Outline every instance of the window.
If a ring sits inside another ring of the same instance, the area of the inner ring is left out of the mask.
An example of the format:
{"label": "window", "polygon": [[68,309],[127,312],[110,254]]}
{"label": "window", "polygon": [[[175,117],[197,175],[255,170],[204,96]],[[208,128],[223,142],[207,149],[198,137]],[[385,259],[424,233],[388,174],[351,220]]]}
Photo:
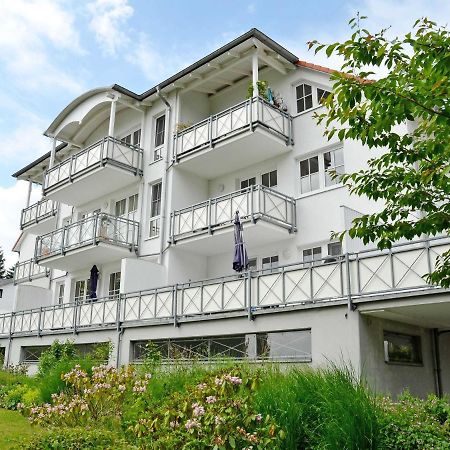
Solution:
{"label": "window", "polygon": [[311,362],[311,330],[300,330],[298,331],[287,331],[263,333],[257,334],[257,355],[258,359],[291,360],[295,360],[305,362]]}
{"label": "window", "polygon": [[343,149],[339,148],[328,152],[323,153],[324,168],[325,176],[325,186],[330,186],[339,183],[339,177],[334,179],[331,176],[330,171],[334,171],[338,175],[344,174],[344,168]]}
{"label": "window", "polygon": [[273,171],[269,172],[262,175],[261,179],[261,183],[263,186],[270,187],[272,188],[277,186],[277,169]]}
{"label": "window", "polygon": [[263,257],[262,260],[262,268],[263,270],[268,269],[273,269],[278,267],[279,258],[278,255],[274,255],[274,256],[267,257]]}
{"label": "window", "polygon": [[116,202],[115,207],[115,216],[118,217],[122,216],[125,214],[126,210],[126,199],[122,199],[122,200]]}
{"label": "window", "polygon": [[125,136],[120,140],[125,143],[134,145],[138,146],[140,145],[141,135],[141,129],[139,129]]}
{"label": "window", "polygon": [[317,100],[318,104],[321,104],[323,100],[325,100],[330,94],[330,92],[326,90],[319,88],[317,88]]}
{"label": "window", "polygon": [[248,270],[257,270],[257,258],[252,258],[248,260]]}
{"label": "window", "polygon": [[256,177],[252,177],[250,178],[245,180],[241,180],[240,186],[241,184],[241,189],[243,189],[247,188],[252,185],[256,185]]}
{"label": "window", "polygon": [[316,190],[320,188],[319,169],[319,160],[318,155],[310,158],[300,161],[300,171],[301,189],[301,193],[305,193]]}
{"label": "window", "polygon": [[131,134],[125,136],[121,139],[124,143],[131,144],[132,136]]}
{"label": "window", "polygon": [[138,205],[138,194],[133,194],[135,195],[130,196],[128,200],[128,213],[137,211]]}
{"label": "window", "polygon": [[74,301],[77,302],[82,302],[86,300],[89,296],[90,284],[90,280],[88,279],[86,280],[79,280],[75,282],[75,290]]}
{"label": "window", "polygon": [[421,341],[420,336],[408,335],[384,331],[384,346],[385,362],[390,363],[422,365]]}
{"label": "window", "polygon": [[119,296],[120,290],[120,286],[121,272],[114,272],[116,273],[111,273],[109,279],[109,292],[108,290],[109,297],[113,298],[117,298]]}
{"label": "window", "polygon": [[57,285],[57,301],[58,305],[62,305],[64,302],[64,295],[65,287],[64,283],[61,283]]}
{"label": "window", "polygon": [[313,247],[315,248],[304,249],[303,252],[303,262],[308,262],[320,260],[322,256],[322,251],[321,247]]}
{"label": "window", "polygon": [[154,144],[155,148],[160,147],[164,145],[165,129],[165,115],[162,115],[156,119],[155,128],[155,139]]}
{"label": "window", "polygon": [[150,217],[149,236],[154,237],[158,236],[160,231],[160,218],[159,218],[161,206],[161,198],[162,182],[151,185],[151,198]]}
{"label": "window", "polygon": [[328,244],[328,255],[331,256],[338,256],[342,255],[342,243],[340,242],[333,242]]}
{"label": "window", "polygon": [[297,113],[299,113],[312,108],[313,106],[313,100],[312,87],[307,84],[302,84],[296,87]]}

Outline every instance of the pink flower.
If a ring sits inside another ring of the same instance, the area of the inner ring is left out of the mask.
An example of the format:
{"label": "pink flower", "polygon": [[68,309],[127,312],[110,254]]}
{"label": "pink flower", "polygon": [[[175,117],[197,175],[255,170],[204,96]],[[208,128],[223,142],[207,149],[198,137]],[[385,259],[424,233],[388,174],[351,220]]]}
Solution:
{"label": "pink flower", "polygon": [[214,396],[208,396],[207,398],[206,396],[206,401],[208,404],[212,404],[216,402],[217,400],[218,399]]}
{"label": "pink flower", "polygon": [[200,424],[198,422],[196,419],[190,419],[186,422],[185,427],[188,431],[189,430],[193,428],[198,428]]}
{"label": "pink flower", "polygon": [[257,414],[255,417],[255,420],[260,423],[262,420],[262,416],[261,414]]}
{"label": "pink flower", "polygon": [[201,391],[202,391],[207,388],[207,384],[205,383],[201,383],[197,385],[197,389]]}
{"label": "pink flower", "polygon": [[196,403],[192,404],[193,411],[193,415],[197,417],[197,416],[201,416],[204,415],[205,411],[204,407],[198,404],[199,403]]}

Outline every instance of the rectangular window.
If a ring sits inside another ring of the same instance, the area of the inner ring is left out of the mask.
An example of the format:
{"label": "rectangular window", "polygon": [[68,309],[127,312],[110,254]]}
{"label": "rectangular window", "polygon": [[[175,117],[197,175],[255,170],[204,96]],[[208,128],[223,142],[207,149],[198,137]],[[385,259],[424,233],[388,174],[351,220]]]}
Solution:
{"label": "rectangular window", "polygon": [[161,200],[162,182],[151,185],[151,196],[150,217],[149,236],[152,237],[158,236],[160,231],[160,218]]}
{"label": "rectangular window", "polygon": [[300,161],[300,173],[301,189],[301,193],[305,193],[310,192],[316,190],[320,188],[319,169],[319,160],[318,155],[310,158]]}
{"label": "rectangular window", "polygon": [[323,100],[325,100],[330,94],[330,92],[326,90],[319,88],[317,88],[317,100],[318,104],[321,104]]}
{"label": "rectangular window", "polygon": [[390,363],[422,365],[422,361],[421,340],[420,336],[400,334],[391,332],[384,331],[384,346],[385,362]]}
{"label": "rectangular window", "polygon": [[328,255],[334,257],[343,255],[342,254],[342,243],[340,242],[333,242],[328,244]]}
{"label": "rectangular window", "polygon": [[133,135],[129,134],[125,136],[121,139],[124,143],[131,144],[132,138],[132,136]]}
{"label": "rectangular window", "polygon": [[133,144],[137,146],[141,145],[140,144],[141,138],[141,129],[139,129],[133,132]]}
{"label": "rectangular window", "polygon": [[64,302],[64,298],[65,284],[63,283],[61,283],[57,285],[57,303],[58,305],[62,305]]}
{"label": "rectangular window", "polygon": [[118,217],[122,216],[125,214],[126,210],[126,199],[124,199],[117,201],[115,204],[115,216]]}
{"label": "rectangular window", "polygon": [[321,247],[313,247],[315,248],[304,249],[303,252],[303,262],[308,262],[320,260],[322,256],[322,251]]}
{"label": "rectangular window", "polygon": [[154,144],[155,148],[160,147],[164,145],[165,131],[165,115],[162,115],[156,119],[155,126],[155,139]]}
{"label": "rectangular window", "polygon": [[114,272],[116,273],[111,273],[109,279],[109,292],[108,290],[109,297],[113,298],[117,298],[119,296],[120,290],[120,286],[121,272]]}
{"label": "rectangular window", "polygon": [[273,255],[275,256],[263,257],[262,260],[262,268],[263,270],[268,269],[273,269],[278,267],[279,259],[278,255]]}
{"label": "rectangular window", "polygon": [[264,186],[268,187],[273,188],[277,186],[277,169],[273,171],[269,172],[262,175],[261,180],[261,184]]}
{"label": "rectangular window", "polygon": [[257,334],[257,355],[258,359],[289,360],[294,360],[304,362],[311,362],[311,330],[300,330],[298,331],[286,331],[263,333]]}
{"label": "rectangular window", "polygon": [[248,270],[257,270],[257,258],[250,258],[248,261]]}
{"label": "rectangular window", "polygon": [[334,171],[338,175],[344,174],[344,167],[343,148],[339,148],[325,153],[324,152],[323,156],[325,175],[325,186],[330,186],[339,183],[339,178],[332,178],[330,171]]}
{"label": "rectangular window", "polygon": [[296,91],[297,113],[305,111],[313,107],[313,100],[312,87],[307,84],[302,84],[296,87]]}
{"label": "rectangular window", "polygon": [[241,180],[240,186],[241,184],[241,189],[243,189],[247,188],[252,185],[256,185],[256,177],[252,177],[250,178],[245,180]]}
{"label": "rectangular window", "polygon": [[79,280],[75,282],[75,290],[74,301],[77,302],[82,302],[86,300],[89,296],[90,280],[88,279],[86,280]]}
{"label": "rectangular window", "polygon": [[129,213],[137,211],[138,205],[138,194],[134,194],[128,198],[128,211]]}

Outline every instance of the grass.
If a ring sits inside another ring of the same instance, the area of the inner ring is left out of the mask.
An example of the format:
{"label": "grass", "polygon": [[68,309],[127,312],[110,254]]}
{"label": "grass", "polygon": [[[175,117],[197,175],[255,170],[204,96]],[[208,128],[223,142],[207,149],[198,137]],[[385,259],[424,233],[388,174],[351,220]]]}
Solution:
{"label": "grass", "polygon": [[5,450],[11,449],[18,445],[23,439],[36,435],[36,433],[41,431],[39,427],[31,426],[26,418],[22,416],[19,412],[15,411],[0,409],[0,449]]}

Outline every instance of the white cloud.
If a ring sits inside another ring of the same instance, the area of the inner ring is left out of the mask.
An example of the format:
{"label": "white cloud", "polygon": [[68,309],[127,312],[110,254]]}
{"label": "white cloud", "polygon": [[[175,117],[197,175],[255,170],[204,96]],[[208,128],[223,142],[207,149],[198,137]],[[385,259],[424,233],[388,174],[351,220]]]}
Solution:
{"label": "white cloud", "polygon": [[79,81],[52,60],[54,52],[60,50],[70,51],[76,54],[83,54],[79,34],[75,26],[75,16],[69,11],[63,8],[64,4],[60,1],[44,0],[8,0],[0,2],[0,15],[1,19],[0,34],[0,58],[4,68],[14,76],[14,84],[29,90],[46,87],[60,87],[74,93],[80,92],[82,87]]}
{"label": "white cloud", "polygon": [[[1,233],[0,238],[0,242],[6,261],[6,267],[9,268],[17,261],[17,253],[12,252],[12,248],[20,234],[20,220],[21,208],[25,207],[28,187],[28,183],[24,181],[18,181],[15,185],[5,188],[0,186],[0,201],[3,211],[8,211],[8,214],[0,214],[0,227]],[[37,201],[42,193],[41,188],[34,188],[32,195],[32,202]]]}
{"label": "white cloud", "polygon": [[130,41],[128,35],[125,30],[127,20],[132,16],[134,11],[132,7],[128,4],[128,0],[95,0],[87,5],[87,10],[91,17],[89,28],[93,32],[100,47],[105,55],[110,55],[115,56],[119,50],[125,47]]}

